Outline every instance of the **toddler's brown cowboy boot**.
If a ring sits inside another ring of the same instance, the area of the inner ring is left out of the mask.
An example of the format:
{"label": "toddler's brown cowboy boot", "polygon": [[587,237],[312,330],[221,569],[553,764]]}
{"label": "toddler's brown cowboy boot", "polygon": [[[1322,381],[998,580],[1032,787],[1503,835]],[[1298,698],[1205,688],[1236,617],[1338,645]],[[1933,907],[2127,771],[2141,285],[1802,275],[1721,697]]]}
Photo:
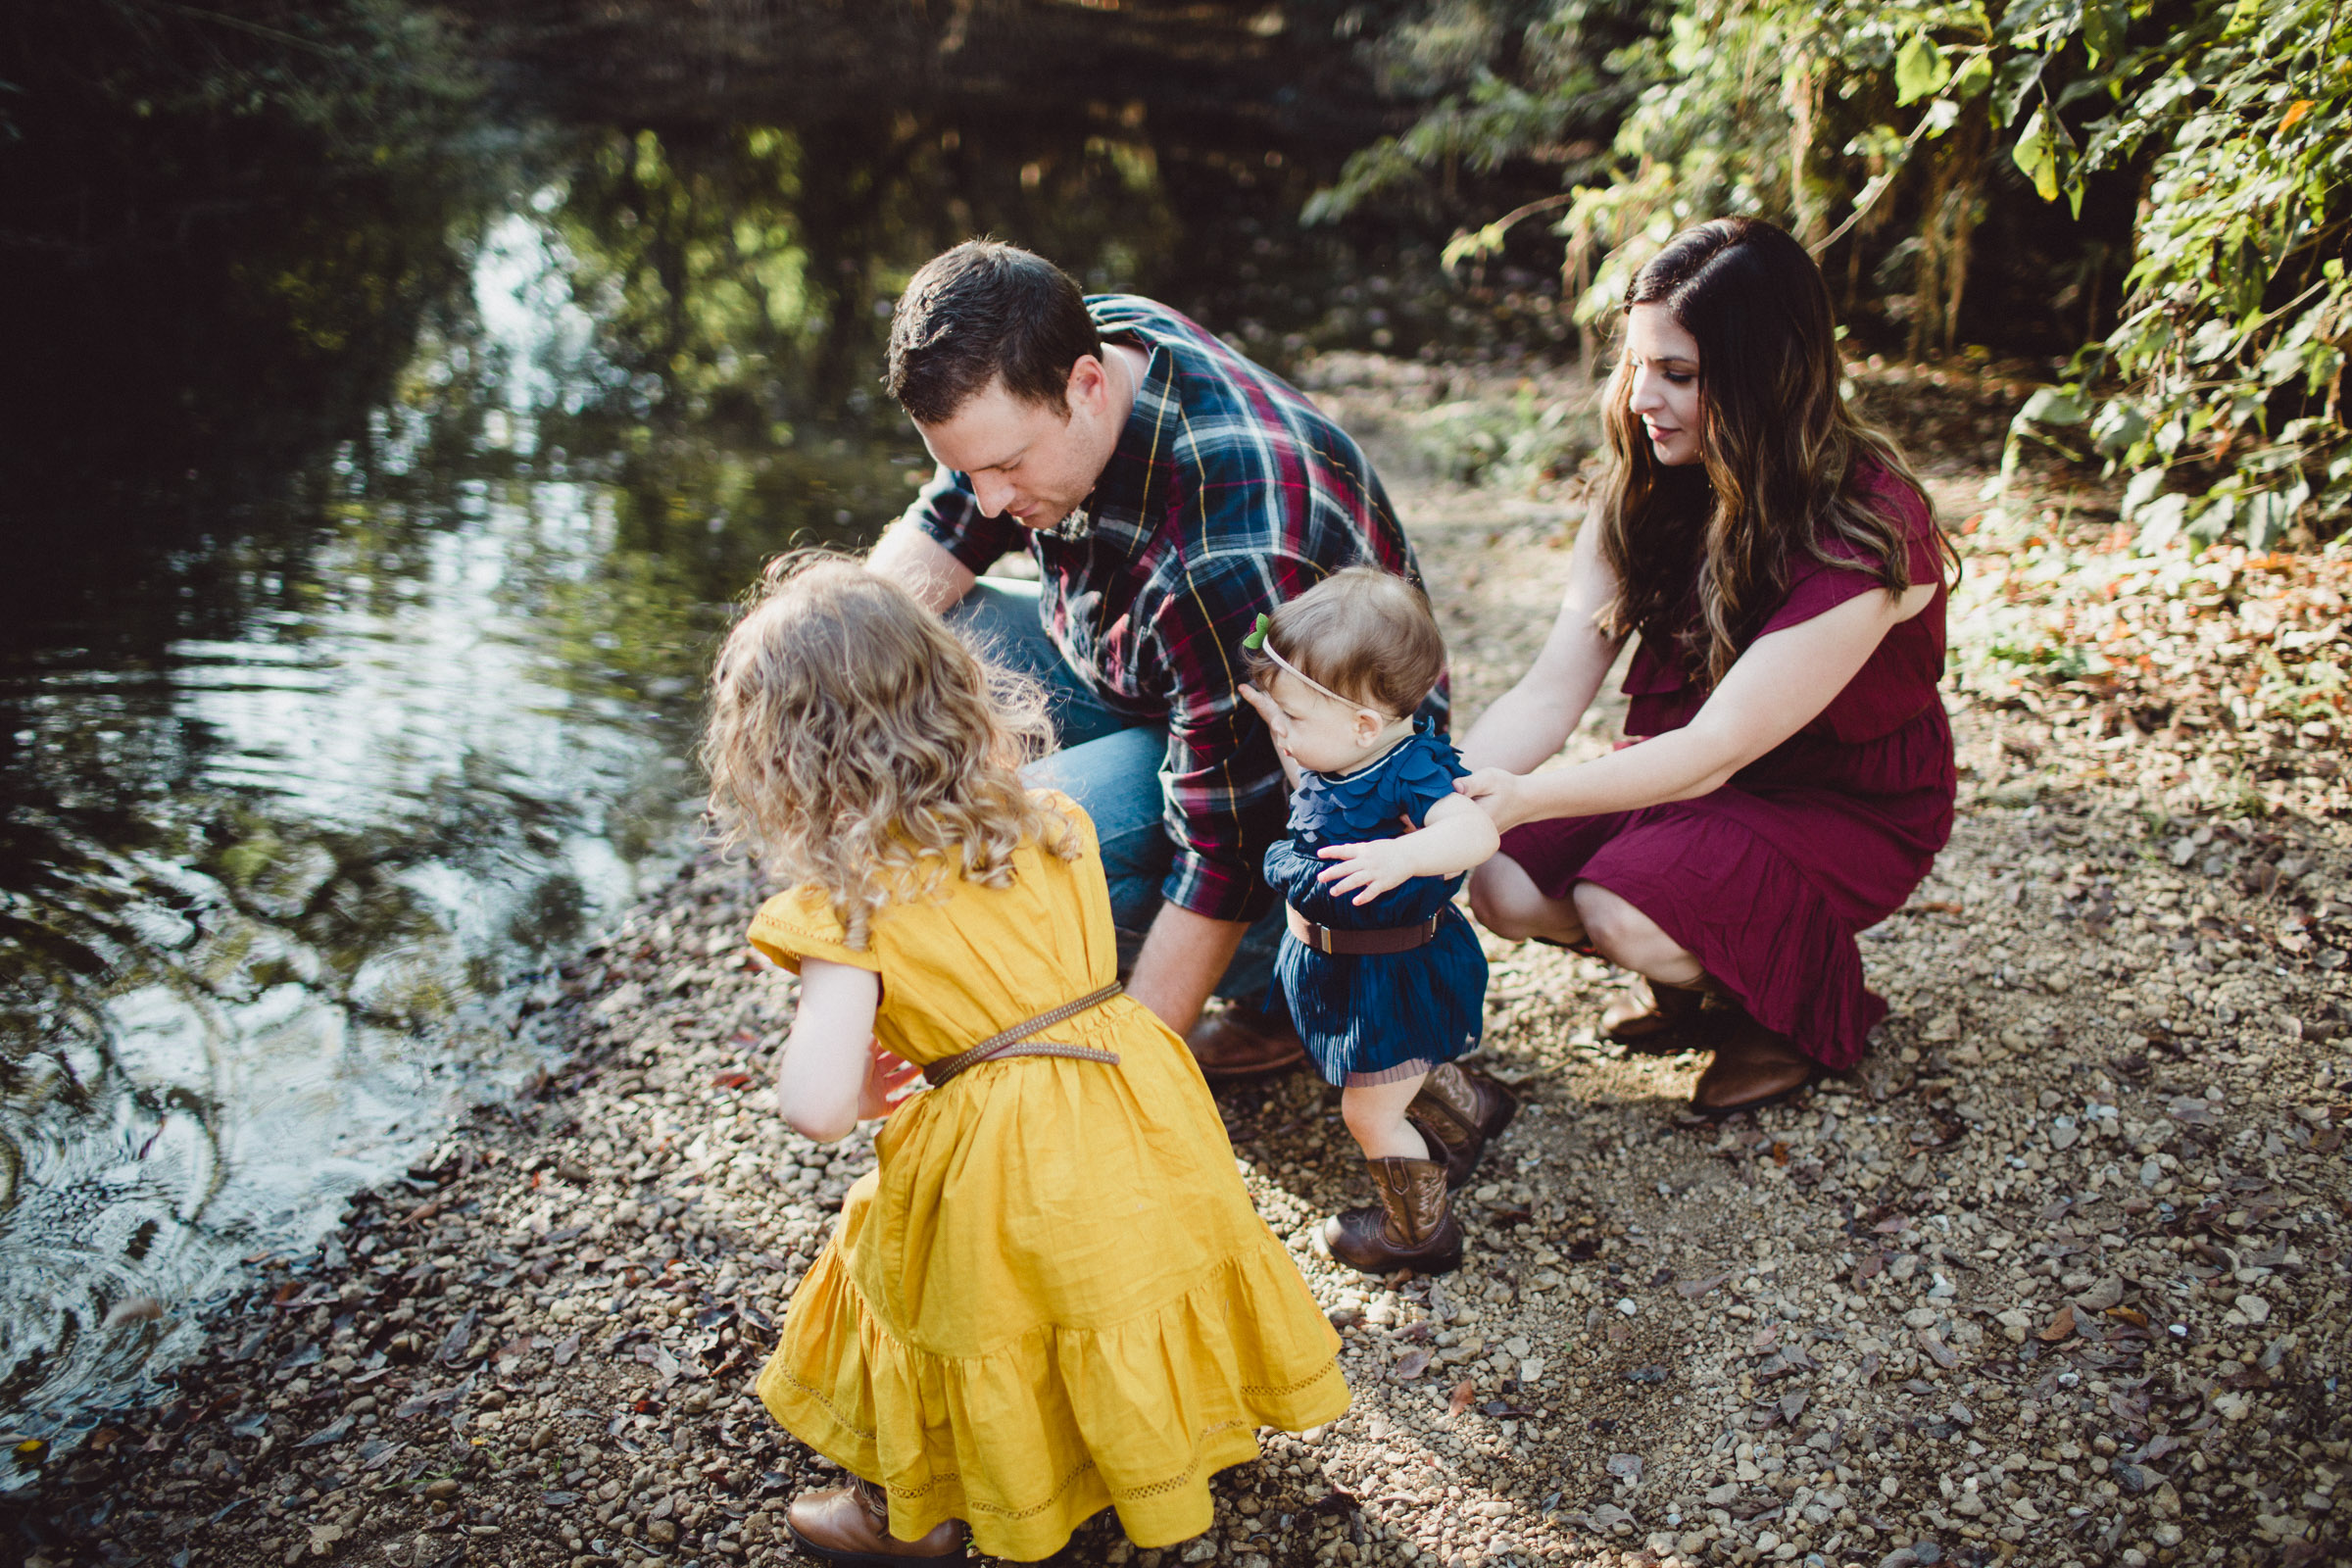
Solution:
{"label": "toddler's brown cowboy boot", "polygon": [[1324,1239],[1332,1256],[1368,1274],[1385,1274],[1401,1268],[1431,1274],[1449,1272],[1461,1264],[1463,1241],[1460,1224],[1449,1208],[1445,1164],[1435,1160],[1384,1158],[1367,1160],[1379,1204],[1345,1211],[1326,1221]]}
{"label": "toddler's brown cowboy boot", "polygon": [[1518,1107],[1518,1098],[1492,1076],[1448,1062],[1434,1068],[1407,1108],[1406,1117],[1431,1145],[1431,1152],[1446,1165],[1448,1188],[1461,1188],[1478,1165],[1488,1142],[1508,1126]]}

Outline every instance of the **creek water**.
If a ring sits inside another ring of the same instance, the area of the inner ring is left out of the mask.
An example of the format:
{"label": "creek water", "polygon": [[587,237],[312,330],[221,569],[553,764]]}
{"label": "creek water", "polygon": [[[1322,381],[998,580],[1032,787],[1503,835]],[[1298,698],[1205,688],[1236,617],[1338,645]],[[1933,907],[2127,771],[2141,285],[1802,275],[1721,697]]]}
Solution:
{"label": "creek water", "polygon": [[[1433,248],[1407,235],[1298,229],[1298,205],[1347,149],[1257,116],[1157,104],[1147,86],[1109,104],[1072,97],[1018,113],[948,99],[778,119],[766,95],[668,125],[477,107],[430,129],[430,153],[338,162],[296,136],[239,149],[235,223],[205,218],[203,179],[179,194],[177,238],[70,266],[25,247],[0,253],[9,297],[46,303],[31,345],[45,371],[11,407],[0,702],[0,1433],[63,1446],[190,1348],[203,1303],[256,1256],[315,1247],[354,1189],[391,1179],[475,1097],[493,1097],[535,1064],[528,1016],[562,959],[691,845],[700,675],[729,602],[779,548],[870,538],[927,471],[919,444],[876,387],[890,299],[924,256],[974,231],[1029,242],[1098,288],[1137,288],[1179,305],[1277,365],[1309,346],[1411,344],[1446,328],[1444,300],[1398,285]],[[31,138],[59,191],[98,188],[160,128],[133,126],[126,142]]]}

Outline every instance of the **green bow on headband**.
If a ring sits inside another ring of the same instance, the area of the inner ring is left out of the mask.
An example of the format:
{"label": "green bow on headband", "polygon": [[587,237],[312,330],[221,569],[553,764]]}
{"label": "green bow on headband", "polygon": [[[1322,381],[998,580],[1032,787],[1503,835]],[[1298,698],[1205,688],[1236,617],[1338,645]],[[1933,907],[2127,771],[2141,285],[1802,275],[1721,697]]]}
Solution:
{"label": "green bow on headband", "polygon": [[1261,612],[1256,615],[1253,630],[1242,640],[1242,648],[1254,652],[1263,649],[1271,618],[1267,613]]}

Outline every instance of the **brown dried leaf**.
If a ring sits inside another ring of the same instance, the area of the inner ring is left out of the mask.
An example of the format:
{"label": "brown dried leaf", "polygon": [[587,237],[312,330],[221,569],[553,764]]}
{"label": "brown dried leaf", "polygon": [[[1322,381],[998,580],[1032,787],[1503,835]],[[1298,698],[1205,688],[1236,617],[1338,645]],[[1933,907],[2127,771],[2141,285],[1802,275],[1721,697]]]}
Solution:
{"label": "brown dried leaf", "polygon": [[1470,1406],[1475,1396],[1474,1383],[1471,1379],[1465,1378],[1455,1386],[1451,1393],[1448,1403],[1448,1414],[1458,1416]]}
{"label": "brown dried leaf", "polygon": [[2037,1337],[2045,1343],[2058,1343],[2074,1335],[2077,1331],[2074,1307],[2071,1302],[2063,1306],[2047,1325],[2039,1331]]}

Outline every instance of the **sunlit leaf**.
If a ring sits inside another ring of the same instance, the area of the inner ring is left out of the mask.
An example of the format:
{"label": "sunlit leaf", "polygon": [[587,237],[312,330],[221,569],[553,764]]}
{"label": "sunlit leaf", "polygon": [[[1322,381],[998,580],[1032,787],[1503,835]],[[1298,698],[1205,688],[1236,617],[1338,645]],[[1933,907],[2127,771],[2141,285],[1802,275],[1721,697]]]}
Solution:
{"label": "sunlit leaf", "polygon": [[1897,103],[1904,107],[1936,92],[1950,78],[1950,69],[1942,50],[1923,33],[1913,37],[1896,58]]}

